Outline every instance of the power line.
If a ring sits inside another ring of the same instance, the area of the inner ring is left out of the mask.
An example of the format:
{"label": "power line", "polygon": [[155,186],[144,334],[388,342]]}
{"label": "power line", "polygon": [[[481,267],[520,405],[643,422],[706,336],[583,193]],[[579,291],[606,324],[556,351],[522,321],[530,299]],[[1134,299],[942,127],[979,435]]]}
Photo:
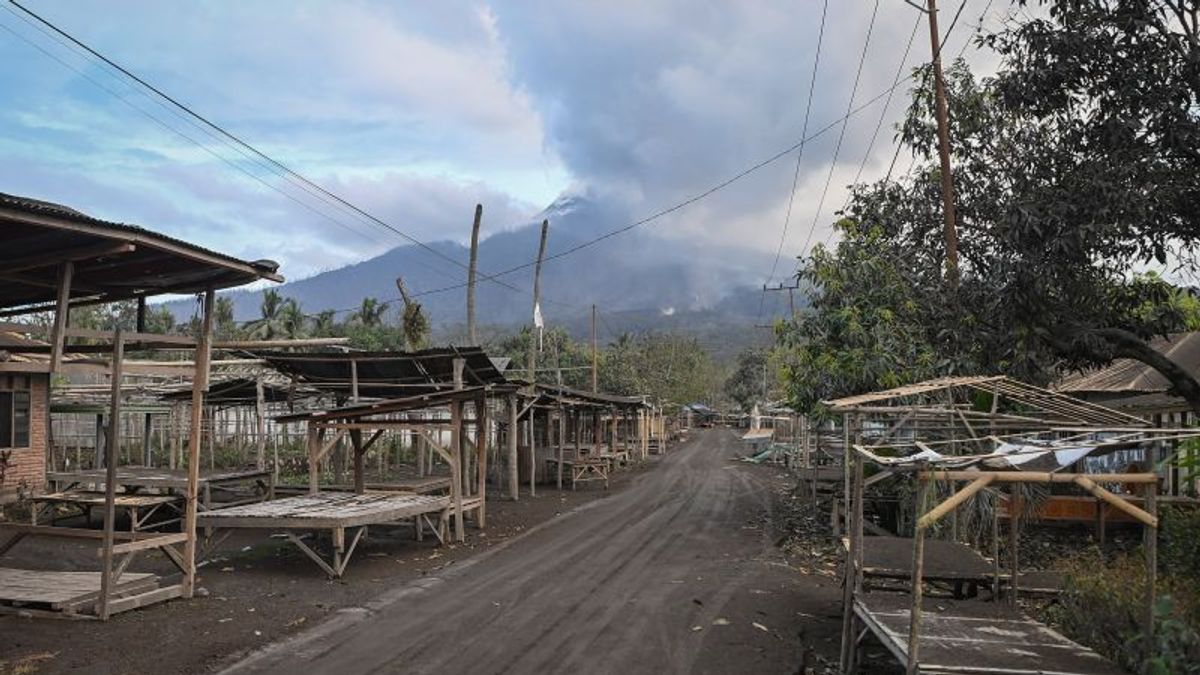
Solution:
{"label": "power line", "polygon": [[[774,278],[787,236],[802,163],[804,148],[803,143],[798,150],[792,182],[782,230],[771,270],[763,286],[756,323],[761,318],[766,296],[766,287]],[[824,0],[812,70],[801,136],[802,138],[807,135],[822,47],[828,7],[828,0]]]}
{"label": "power line", "polygon": [[[938,53],[940,54],[965,8],[967,0],[962,0],[950,24],[945,31],[941,40],[938,45]],[[884,179],[885,183],[890,182],[903,142],[898,142]],[[922,17],[918,16],[914,25],[914,30],[905,51],[905,55],[901,60],[901,65],[897,72],[897,79],[911,48],[916,32],[922,22]],[[853,184],[857,185],[870,153],[870,149],[866,155]],[[984,17],[991,7],[994,0],[989,0],[981,16],[977,29],[981,28]],[[832,228],[824,240],[825,245],[829,243],[836,232]],[[969,44],[969,39],[959,52],[958,59],[962,56]],[[871,145],[875,143],[875,136],[879,131],[878,125],[872,138]],[[915,154],[912,161],[906,174],[911,172],[915,159]],[[889,93],[888,102],[884,107],[884,115],[892,97]],[[902,81],[898,79],[894,83],[892,91]],[[911,74],[903,80],[913,79]],[[848,196],[846,204],[848,207],[850,197]],[[880,124],[883,120],[883,115],[881,115]]]}
{"label": "power line", "polygon": [[[876,0],[874,6],[864,42],[863,48],[847,107],[847,113],[843,120],[842,126],[835,146],[835,150],[825,184],[822,190],[814,217],[804,244],[801,248],[801,255],[807,250],[820,219],[822,208],[835,170],[847,127],[851,110],[856,96],[875,23],[880,2]],[[894,83],[888,94],[896,87],[899,83]]]}
{"label": "power line", "polygon": [[[910,74],[894,85],[881,91],[865,102],[849,109],[847,113],[831,121],[813,133],[725,179],[681,201],[657,211],[645,217],[547,256],[544,261],[556,260],[568,256],[649,223],[653,222],[702,200],[732,185],[791,154],[882,99],[915,76]],[[536,261],[530,261],[484,276],[490,281],[534,266]],[[412,297],[420,297],[459,289],[467,286],[465,282],[415,293]],[[444,257],[461,268],[464,264],[438,252],[439,257]],[[384,302],[392,303],[401,299],[395,298]],[[336,312],[352,311],[352,309],[343,309]],[[20,7],[14,0],[9,1]]]}
{"label": "power line", "polygon": [[[278,169],[288,176],[315,190],[329,199],[370,222],[395,234],[433,255],[465,270],[469,267],[464,263],[439,251],[426,243],[370,213],[306,177],[285,164],[268,155],[231,132],[200,114],[193,109],[114,61],[21,4],[16,0],[9,0],[12,4],[40,23],[117,71],[168,102],[195,120]],[[524,291],[484,272],[476,272],[483,278],[522,294]]]}

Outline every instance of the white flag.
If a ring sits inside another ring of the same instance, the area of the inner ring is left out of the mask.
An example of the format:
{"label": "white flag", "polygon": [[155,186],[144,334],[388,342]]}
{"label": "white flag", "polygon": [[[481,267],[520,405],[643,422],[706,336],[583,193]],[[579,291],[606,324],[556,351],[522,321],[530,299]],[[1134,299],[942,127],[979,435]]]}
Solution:
{"label": "white flag", "polygon": [[536,303],[535,302],[533,318],[534,324],[537,330],[538,340],[538,351],[542,351],[544,326],[544,321],[540,307],[540,302]]}

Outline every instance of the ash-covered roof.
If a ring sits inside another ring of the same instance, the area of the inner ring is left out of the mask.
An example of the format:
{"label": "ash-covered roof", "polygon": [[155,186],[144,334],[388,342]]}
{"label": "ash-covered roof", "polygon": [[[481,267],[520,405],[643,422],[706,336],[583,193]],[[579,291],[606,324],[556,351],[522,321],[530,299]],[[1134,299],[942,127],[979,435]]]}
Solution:
{"label": "ash-covered roof", "polygon": [[0,309],[44,309],[56,299],[61,264],[70,260],[74,266],[71,287],[71,301],[107,302],[172,293],[186,293],[240,286],[262,278],[282,282],[276,262],[265,260],[249,262],[139,227],[95,218],[69,207],[35,199],[0,193],[0,248],[3,252],[4,283],[0,285]]}
{"label": "ash-covered roof", "polygon": [[277,370],[315,388],[350,396],[356,379],[359,397],[390,399],[453,389],[453,361],[457,358],[464,358],[463,385],[469,387],[508,383],[505,376],[481,347],[448,347],[409,352],[386,351],[374,352],[345,352],[299,353],[272,351],[253,352],[255,356],[264,360]]}
{"label": "ash-covered roof", "polygon": [[[1156,370],[1145,364],[1131,359],[1118,359],[1106,367],[1065,377],[1053,387],[1058,391],[1070,393],[1114,393],[1137,394],[1166,392],[1172,388],[1170,382]],[[1200,377],[1200,332],[1175,333],[1166,338],[1158,337],[1149,344],[1152,348],[1178,364],[1194,377]]]}

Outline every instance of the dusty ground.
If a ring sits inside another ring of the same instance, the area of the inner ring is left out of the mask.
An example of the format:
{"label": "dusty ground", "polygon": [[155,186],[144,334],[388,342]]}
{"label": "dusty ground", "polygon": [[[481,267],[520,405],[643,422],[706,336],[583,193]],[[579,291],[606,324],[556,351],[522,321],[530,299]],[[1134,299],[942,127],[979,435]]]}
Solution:
{"label": "dusty ground", "polygon": [[[621,474],[608,492],[593,489],[561,494],[547,488],[534,500],[489,503],[489,530],[472,533],[468,544],[452,548],[413,542],[407,532],[373,534],[342,580],[332,583],[291,547],[252,537],[228,543],[225,557],[201,570],[207,598],[173,602],[118,616],[107,624],[0,619],[0,673],[25,665],[33,673],[195,673],[229,668],[234,672],[567,672],[795,673],[807,667],[821,673],[837,654],[841,600],[836,580],[824,574],[801,575],[799,562],[776,546],[781,537],[771,529],[772,495],[782,494],[786,479],[776,469],[731,462],[739,446],[731,431],[706,431],[645,469]],[[24,555],[66,566],[72,557],[71,551],[22,545]]]}

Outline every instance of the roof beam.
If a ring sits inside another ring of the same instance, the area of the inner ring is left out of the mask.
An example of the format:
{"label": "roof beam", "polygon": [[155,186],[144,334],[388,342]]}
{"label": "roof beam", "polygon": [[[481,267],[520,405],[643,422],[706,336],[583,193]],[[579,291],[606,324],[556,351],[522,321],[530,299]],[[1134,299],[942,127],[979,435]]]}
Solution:
{"label": "roof beam", "polygon": [[136,245],[127,241],[115,242],[111,242],[95,245],[83,246],[72,249],[54,251],[20,258],[6,262],[4,273],[9,274],[47,267],[68,261],[75,262],[83,260],[119,255],[136,251]]}

